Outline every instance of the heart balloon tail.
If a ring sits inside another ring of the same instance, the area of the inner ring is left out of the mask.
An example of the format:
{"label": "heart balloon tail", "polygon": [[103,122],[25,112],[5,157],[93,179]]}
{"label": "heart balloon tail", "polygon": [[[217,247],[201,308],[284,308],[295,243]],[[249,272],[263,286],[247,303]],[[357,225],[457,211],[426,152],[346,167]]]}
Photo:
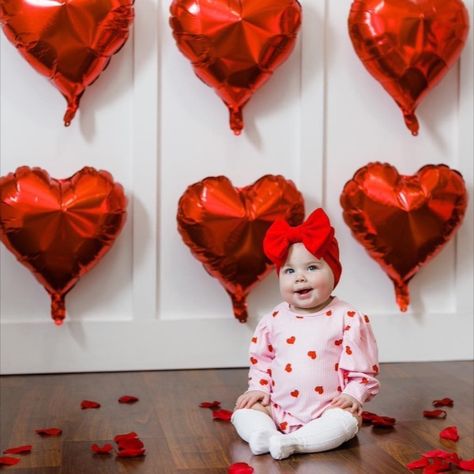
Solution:
{"label": "heart balloon tail", "polygon": [[71,99],[70,98],[66,98],[68,105],[64,116],[63,119],[65,127],[69,127],[71,123],[74,118],[79,106],[79,102],[80,96],[76,96]]}
{"label": "heart balloon tail", "polygon": [[235,108],[229,107],[228,106],[230,117],[229,124],[230,122],[230,127],[235,135],[238,136],[240,135],[243,129],[244,125],[242,111],[242,107]]}
{"label": "heart balloon tail", "polygon": [[229,296],[231,297],[233,309],[234,316],[240,321],[238,322],[245,323],[247,320],[248,316],[246,299],[247,295],[241,291],[236,294],[228,291]]}
{"label": "heart balloon tail", "polygon": [[395,289],[396,299],[397,304],[402,312],[406,312],[408,308],[410,301],[409,291],[407,282],[401,281],[393,281]]}
{"label": "heart balloon tail", "polygon": [[413,112],[403,112],[404,120],[407,127],[411,132],[413,136],[417,136],[419,131],[419,124],[418,120],[416,116]]}
{"label": "heart balloon tail", "polygon": [[66,316],[65,299],[65,294],[51,293],[51,316],[53,319],[55,324],[58,326],[62,325],[63,322]]}

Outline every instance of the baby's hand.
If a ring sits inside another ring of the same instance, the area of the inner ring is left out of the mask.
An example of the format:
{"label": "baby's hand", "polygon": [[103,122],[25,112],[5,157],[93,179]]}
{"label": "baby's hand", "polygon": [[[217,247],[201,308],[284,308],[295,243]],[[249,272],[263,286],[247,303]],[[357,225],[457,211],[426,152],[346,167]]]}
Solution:
{"label": "baby's hand", "polygon": [[235,407],[237,409],[247,408],[251,408],[255,403],[260,402],[263,406],[267,406],[270,401],[270,394],[268,393],[256,390],[252,390],[246,392],[238,397]]}
{"label": "baby's hand", "polygon": [[362,412],[362,407],[361,403],[351,396],[346,394],[340,394],[331,401],[331,407],[336,407],[348,410],[348,411],[357,416],[361,416]]}

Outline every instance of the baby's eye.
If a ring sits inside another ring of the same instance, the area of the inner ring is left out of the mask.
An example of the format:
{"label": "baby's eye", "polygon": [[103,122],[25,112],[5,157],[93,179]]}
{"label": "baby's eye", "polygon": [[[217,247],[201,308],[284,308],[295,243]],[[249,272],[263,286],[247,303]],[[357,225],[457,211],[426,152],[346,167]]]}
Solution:
{"label": "baby's eye", "polygon": [[290,268],[286,268],[284,271],[284,274],[290,274],[294,273],[294,269]]}
{"label": "baby's eye", "polygon": [[316,265],[309,265],[308,268],[309,271],[314,271],[318,269],[318,266]]}

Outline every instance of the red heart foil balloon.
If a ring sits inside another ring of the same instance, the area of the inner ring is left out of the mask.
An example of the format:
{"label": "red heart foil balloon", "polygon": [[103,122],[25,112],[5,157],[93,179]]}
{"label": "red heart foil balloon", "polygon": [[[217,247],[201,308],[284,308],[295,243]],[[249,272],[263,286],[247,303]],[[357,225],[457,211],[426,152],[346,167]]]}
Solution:
{"label": "red heart foil balloon", "polygon": [[252,96],[254,92],[268,80],[279,65],[287,59],[294,47],[297,33],[301,23],[301,7],[297,0],[173,0],[170,9],[171,14],[170,23],[178,48],[192,63],[195,73],[204,83],[213,88],[229,109],[230,117],[230,127],[237,136],[243,129],[242,109]]}
{"label": "red heart foil balloon", "polygon": [[382,268],[394,283],[397,302],[401,311],[406,311],[409,304],[408,283],[421,267],[432,259],[452,237],[463,220],[467,204],[467,191],[461,174],[445,165],[425,165],[413,176],[400,175],[394,166],[375,162],[358,169],[352,179],[345,184],[340,198],[344,219],[357,241],[363,245],[369,254]]}
{"label": "red heart foil balloon", "polygon": [[392,97],[403,112],[405,123],[414,136],[418,134],[419,126],[415,111],[417,107],[427,94],[444,76],[458,58],[463,48],[469,30],[469,20],[467,11],[461,0],[354,0],[349,17],[349,33],[356,53],[368,71],[384,88]]}
{"label": "red heart foil balloon", "polygon": [[124,225],[126,214],[126,198],[121,185],[114,182],[112,177],[108,172],[86,167],[67,179],[58,179],[50,178],[47,172],[39,168],[20,167],[16,171],[0,178],[0,239],[22,264],[28,268],[51,296],[51,315],[57,325],[61,325],[66,315],[65,297],[81,277],[94,267],[110,248]]}
{"label": "red heart foil balloon", "polygon": [[299,225],[304,220],[304,199],[293,183],[281,176],[265,175],[253,184],[242,188],[235,188],[226,176],[209,177],[188,187],[179,200],[177,219],[179,232],[194,256],[200,261],[211,276],[218,279],[231,298],[235,317],[241,322],[247,321],[247,307],[246,298],[253,285],[264,277],[272,267],[271,261],[267,260],[263,252],[263,238],[268,228],[275,219],[285,219],[292,225]]}
{"label": "red heart foil balloon", "polygon": [[133,18],[133,0],[0,0],[0,19],[5,35],[34,69],[48,78],[67,100],[67,108],[64,118],[65,125],[69,126],[79,106],[80,99],[86,88],[93,83],[107,66],[111,58],[125,43],[129,34],[129,26]]}

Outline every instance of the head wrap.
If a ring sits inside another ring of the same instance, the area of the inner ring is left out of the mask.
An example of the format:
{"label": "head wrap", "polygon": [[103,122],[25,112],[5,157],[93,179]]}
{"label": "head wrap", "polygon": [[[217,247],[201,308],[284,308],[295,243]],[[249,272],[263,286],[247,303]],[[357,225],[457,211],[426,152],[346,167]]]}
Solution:
{"label": "head wrap", "polygon": [[264,252],[268,259],[272,261],[276,266],[278,272],[287,259],[289,248],[292,244],[302,242],[309,252],[319,259],[324,259],[331,269],[334,276],[334,288],[340,279],[342,268],[339,258],[339,250],[337,241],[334,234],[334,229],[331,225],[328,217],[322,208],[318,208],[311,214],[303,224],[293,227],[283,220],[276,220],[269,228],[266,233],[263,243]]}

